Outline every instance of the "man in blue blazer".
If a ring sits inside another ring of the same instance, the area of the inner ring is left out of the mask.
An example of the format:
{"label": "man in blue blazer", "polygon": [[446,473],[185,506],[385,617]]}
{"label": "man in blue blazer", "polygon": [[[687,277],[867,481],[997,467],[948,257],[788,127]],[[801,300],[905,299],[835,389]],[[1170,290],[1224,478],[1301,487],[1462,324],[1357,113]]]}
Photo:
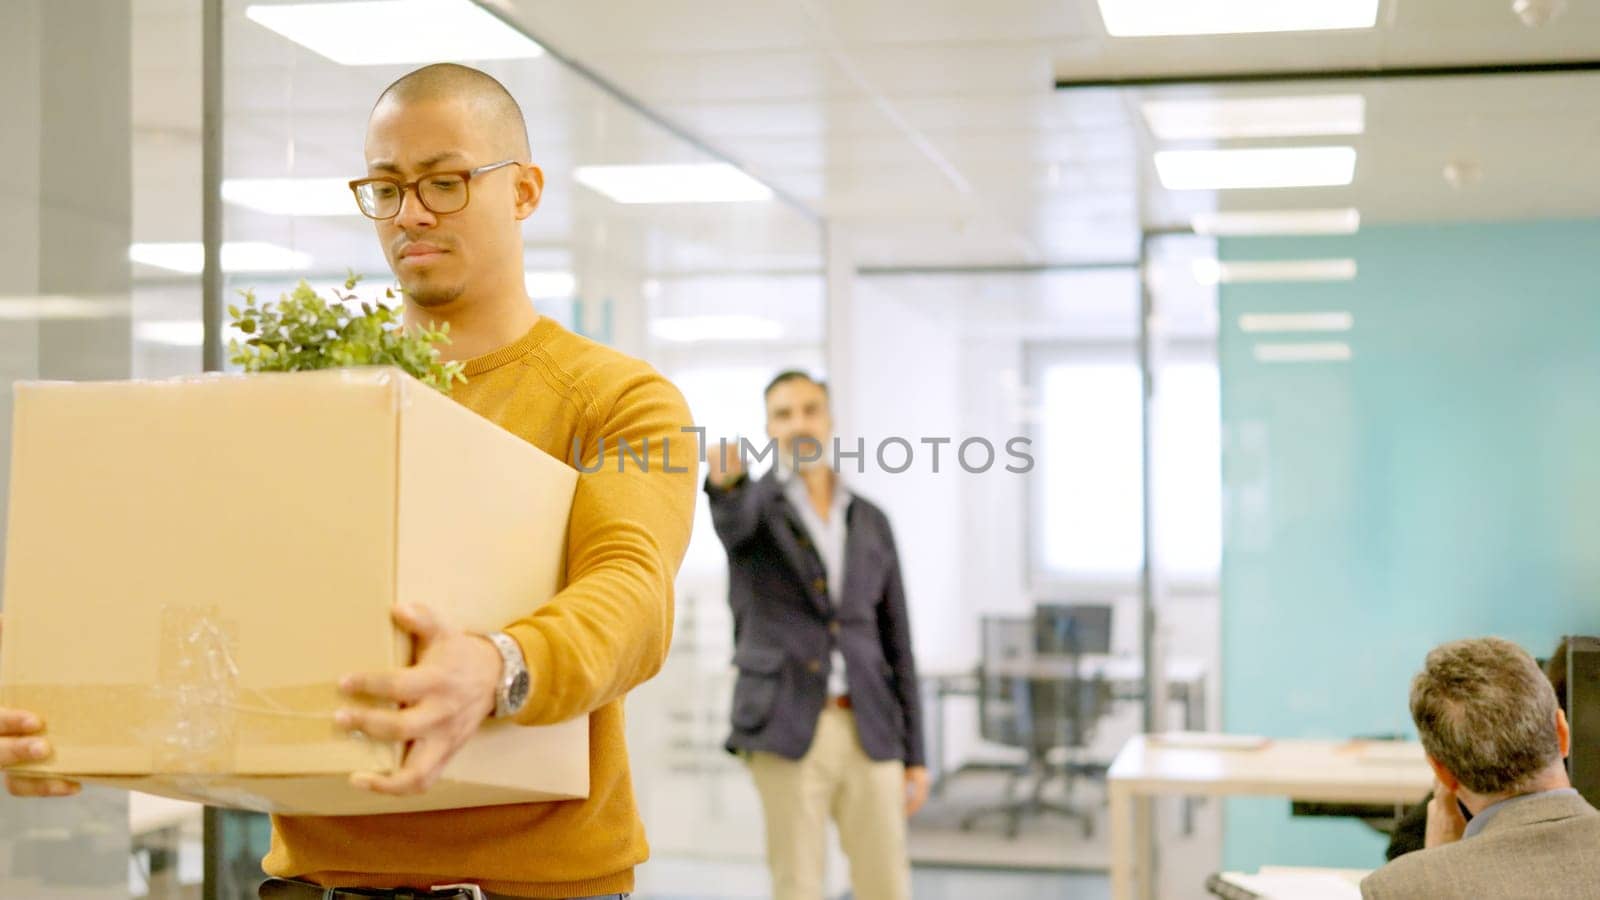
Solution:
{"label": "man in blue blazer", "polygon": [[889,521],[882,510],[844,487],[836,469],[827,387],[800,371],[786,371],[775,377],[765,390],[768,435],[776,444],[777,460],[766,476],[754,481],[747,476],[740,446],[710,447],[707,487],[715,528],[729,555],[729,601],[734,619],[736,682],[728,749],[745,757],[762,801],[774,900],[821,900],[828,817],[837,824],[856,900],[910,900],[910,877],[905,845],[906,821],[926,800],[928,787],[916,669],[899,561]]}

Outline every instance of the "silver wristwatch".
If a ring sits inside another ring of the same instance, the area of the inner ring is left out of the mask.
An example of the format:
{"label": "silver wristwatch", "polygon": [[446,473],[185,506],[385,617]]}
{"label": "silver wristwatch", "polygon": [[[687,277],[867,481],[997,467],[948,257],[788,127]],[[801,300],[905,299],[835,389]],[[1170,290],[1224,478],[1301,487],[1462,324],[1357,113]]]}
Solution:
{"label": "silver wristwatch", "polygon": [[510,636],[502,631],[485,636],[497,647],[502,659],[502,674],[496,693],[496,703],[493,718],[505,718],[515,716],[525,708],[530,694],[530,677],[520,645]]}

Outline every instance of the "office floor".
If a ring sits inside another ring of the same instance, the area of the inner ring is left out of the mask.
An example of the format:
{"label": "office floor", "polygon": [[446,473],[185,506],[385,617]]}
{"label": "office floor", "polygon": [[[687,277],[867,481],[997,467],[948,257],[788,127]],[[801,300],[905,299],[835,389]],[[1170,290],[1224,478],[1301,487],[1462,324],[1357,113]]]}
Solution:
{"label": "office floor", "polygon": [[[1109,882],[1105,875],[1023,872],[993,870],[919,867],[913,871],[913,897],[917,900],[1040,900],[1102,900],[1109,897]],[[766,900],[765,872],[757,871],[753,884],[746,866],[705,862],[686,866],[672,861],[670,867],[678,868],[677,877],[689,876],[701,879],[708,886],[702,891],[681,884],[671,893],[648,889],[647,882],[660,880],[641,872],[640,889],[634,896],[635,900]],[[739,882],[746,892],[732,895],[724,891],[729,877]],[[655,868],[656,861],[645,868]]]}
{"label": "office floor", "polygon": [[1043,898],[1058,898],[1062,900],[1102,900],[1110,896],[1109,881],[1105,875],[1015,872],[953,869],[919,868],[913,872],[913,897],[917,900],[970,900],[975,897],[984,900],[1039,900]]}
{"label": "office floor", "polygon": [[[913,862],[937,866],[965,866],[1103,873],[1110,863],[1104,782],[1080,781],[1070,797],[1066,796],[1059,781],[1051,782],[1044,799],[1051,802],[1065,802],[1093,816],[1095,827],[1087,837],[1079,822],[1052,815],[1025,817],[1015,838],[1005,835],[1006,816],[996,815],[979,820],[972,829],[962,829],[962,823],[971,813],[993,807],[1006,798],[1007,775],[973,771],[952,779],[941,795],[934,797],[914,820],[909,836],[909,850]],[[1025,782],[1019,790],[1019,796],[1030,787]]]}
{"label": "office floor", "polygon": [[[641,688],[630,702],[629,740],[637,748],[666,748],[665,752],[636,753],[635,782],[652,847],[652,860],[639,870],[636,900],[760,900],[768,896],[758,800],[743,767],[721,750],[732,684],[722,651],[699,647],[687,637],[701,632],[689,621],[662,675]],[[1030,820],[1016,840],[1007,839],[997,821],[988,821],[971,833],[960,830],[960,819],[969,811],[1004,799],[1004,778],[973,772],[952,782],[950,790],[913,821],[910,851],[915,865],[915,900],[954,898],[987,900],[1100,898],[1108,895],[1109,837],[1104,783],[1080,783],[1072,799],[1097,813],[1095,833],[1086,840],[1075,823],[1060,819]],[[1204,879],[1219,868],[1221,857],[1221,803],[1211,802],[1198,809],[1193,834],[1182,834],[1179,806],[1173,801],[1160,811],[1160,862],[1164,900],[1204,900]],[[1212,724],[1217,723],[1217,609],[1215,597],[1177,597],[1162,605],[1162,646],[1167,655],[1202,659],[1209,670]],[[991,751],[1005,755],[1007,749],[978,745],[975,700],[952,698],[948,705],[949,763],[990,759]],[[1120,704],[1102,724],[1087,757],[1109,761],[1140,725],[1138,704]],[[1119,653],[1135,646],[1136,603],[1119,601],[1116,614],[1130,631],[1119,638]],[[829,881],[837,899],[847,885],[840,868]],[[1164,727],[1179,727],[1181,709],[1170,705]],[[688,602],[688,610],[707,611]]]}

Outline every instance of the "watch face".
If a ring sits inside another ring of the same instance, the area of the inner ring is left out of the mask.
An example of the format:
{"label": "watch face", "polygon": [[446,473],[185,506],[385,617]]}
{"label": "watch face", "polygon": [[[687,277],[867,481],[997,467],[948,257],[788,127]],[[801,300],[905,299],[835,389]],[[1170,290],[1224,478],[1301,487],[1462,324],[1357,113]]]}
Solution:
{"label": "watch face", "polygon": [[512,680],[507,689],[507,697],[508,705],[511,711],[518,711],[523,708],[528,698],[530,687],[530,678],[527,672],[519,672]]}

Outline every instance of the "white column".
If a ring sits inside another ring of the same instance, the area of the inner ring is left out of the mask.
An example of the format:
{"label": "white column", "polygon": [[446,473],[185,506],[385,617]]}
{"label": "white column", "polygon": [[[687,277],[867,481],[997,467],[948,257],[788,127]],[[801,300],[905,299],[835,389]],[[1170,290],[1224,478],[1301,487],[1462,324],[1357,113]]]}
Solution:
{"label": "white column", "polygon": [[854,383],[851,361],[854,347],[851,314],[851,301],[856,275],[855,261],[849,245],[847,229],[831,224],[824,227],[825,263],[825,346],[824,357],[827,370],[827,379],[834,387],[831,398],[835,432],[842,437],[855,434],[857,423],[853,421],[851,397]]}

